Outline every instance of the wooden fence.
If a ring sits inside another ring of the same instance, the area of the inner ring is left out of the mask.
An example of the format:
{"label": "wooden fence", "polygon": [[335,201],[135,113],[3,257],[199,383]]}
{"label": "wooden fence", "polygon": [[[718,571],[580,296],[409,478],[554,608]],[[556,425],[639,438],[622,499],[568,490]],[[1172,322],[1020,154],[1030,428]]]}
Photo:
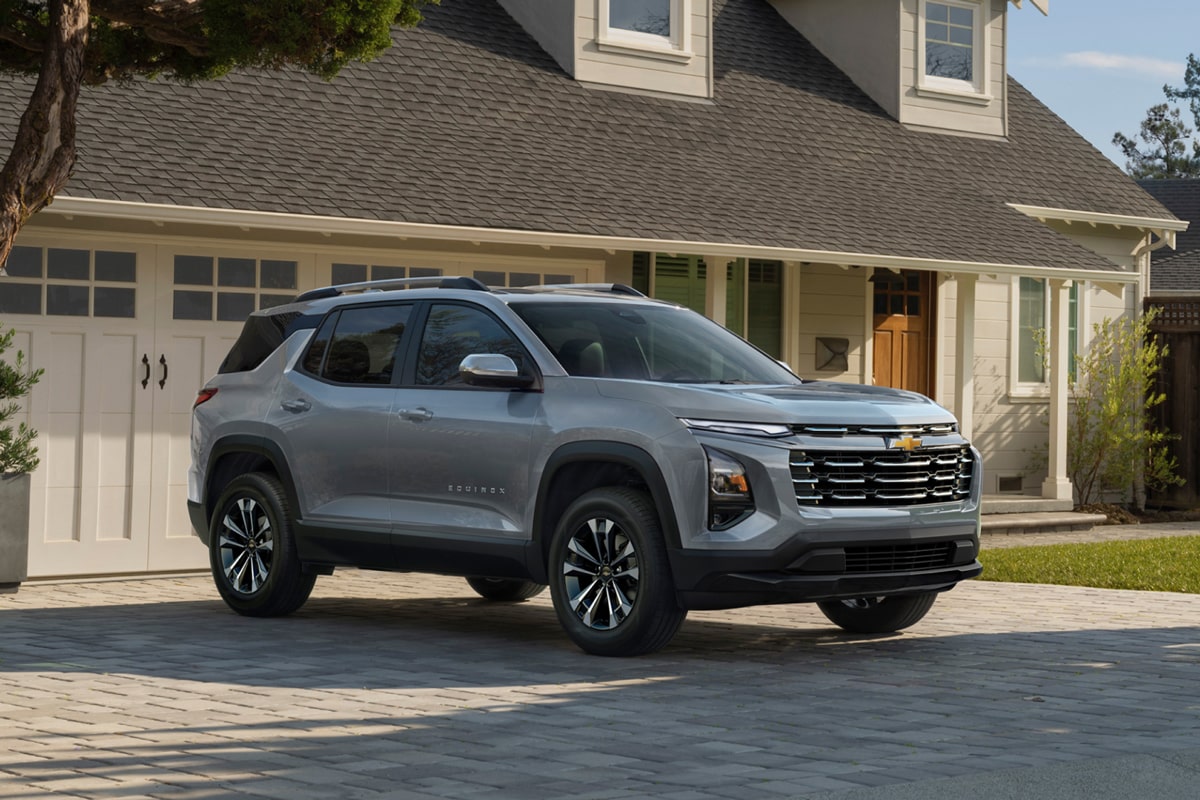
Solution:
{"label": "wooden fence", "polygon": [[1152,325],[1153,332],[1169,350],[1157,380],[1158,390],[1166,394],[1166,400],[1156,408],[1157,422],[1179,438],[1172,444],[1172,451],[1178,461],[1180,475],[1187,481],[1184,485],[1151,494],[1151,504],[1182,508],[1200,507],[1200,296],[1186,297],[1147,297],[1144,302],[1144,309],[1158,308],[1160,313]]}

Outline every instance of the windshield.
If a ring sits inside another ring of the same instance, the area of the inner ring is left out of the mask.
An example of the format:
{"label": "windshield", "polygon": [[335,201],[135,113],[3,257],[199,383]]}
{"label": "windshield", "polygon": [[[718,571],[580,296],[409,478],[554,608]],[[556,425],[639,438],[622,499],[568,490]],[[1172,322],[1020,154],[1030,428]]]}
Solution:
{"label": "windshield", "polygon": [[587,303],[513,302],[510,306],[549,347],[569,375],[686,383],[743,383],[776,385],[800,383],[799,379],[767,355],[723,327],[690,310],[671,306],[606,302]]}

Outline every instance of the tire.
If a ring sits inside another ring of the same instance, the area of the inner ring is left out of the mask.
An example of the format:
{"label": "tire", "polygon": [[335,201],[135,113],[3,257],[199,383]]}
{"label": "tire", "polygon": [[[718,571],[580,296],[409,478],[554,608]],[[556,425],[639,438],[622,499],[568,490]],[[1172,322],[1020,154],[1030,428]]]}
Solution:
{"label": "tire", "polygon": [[911,626],[921,620],[931,608],[937,596],[934,591],[920,594],[886,597],[866,597],[847,600],[821,601],[816,604],[828,619],[845,630],[854,633],[874,634],[895,632]]}
{"label": "tire", "polygon": [[286,497],[281,484],[275,476],[263,473],[249,473],[234,479],[221,495],[210,525],[210,563],[215,584],[225,603],[236,612],[245,616],[266,617],[286,615],[300,608],[307,599],[315,583],[316,574],[305,574],[297,554]]}
{"label": "tire", "polygon": [[629,488],[601,488],[584,494],[570,505],[557,524],[550,546],[548,570],[552,597],[558,618],[569,638],[586,653],[608,656],[632,656],[658,651],[672,639],[687,614],[677,603],[659,518],[647,494]]}
{"label": "tire", "polygon": [[472,576],[465,579],[471,588],[484,599],[502,602],[520,602],[531,598],[541,593],[546,589],[546,585],[527,580],[483,577]]}

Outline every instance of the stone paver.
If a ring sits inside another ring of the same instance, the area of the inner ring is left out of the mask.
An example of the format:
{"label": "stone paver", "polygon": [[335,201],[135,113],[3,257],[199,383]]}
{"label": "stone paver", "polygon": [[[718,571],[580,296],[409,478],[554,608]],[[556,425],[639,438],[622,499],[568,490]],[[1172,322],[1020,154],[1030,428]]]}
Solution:
{"label": "stone paver", "polygon": [[456,578],[347,571],[320,580],[310,602],[291,618],[268,620],[244,619],[227,611],[206,577],[24,585],[17,595],[0,595],[0,798],[478,798],[678,798],[684,800],[831,797],[940,778],[950,782],[993,773],[1147,755],[1195,765],[1181,754],[1200,748],[1200,596],[970,582],[941,597],[925,621],[899,636],[843,636],[809,605],[693,613],[669,649],[639,659],[604,659],[582,655],[561,634],[546,596],[518,605],[487,604]]}

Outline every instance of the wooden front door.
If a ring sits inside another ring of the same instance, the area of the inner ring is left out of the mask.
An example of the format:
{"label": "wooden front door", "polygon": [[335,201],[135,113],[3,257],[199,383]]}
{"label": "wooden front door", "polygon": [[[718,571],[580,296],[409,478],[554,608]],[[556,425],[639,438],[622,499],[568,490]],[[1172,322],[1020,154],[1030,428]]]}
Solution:
{"label": "wooden front door", "polygon": [[873,280],[874,340],[873,384],[915,391],[927,395],[933,393],[932,342],[934,331],[933,302],[933,273],[906,270],[898,274],[890,272],[877,272]]}

